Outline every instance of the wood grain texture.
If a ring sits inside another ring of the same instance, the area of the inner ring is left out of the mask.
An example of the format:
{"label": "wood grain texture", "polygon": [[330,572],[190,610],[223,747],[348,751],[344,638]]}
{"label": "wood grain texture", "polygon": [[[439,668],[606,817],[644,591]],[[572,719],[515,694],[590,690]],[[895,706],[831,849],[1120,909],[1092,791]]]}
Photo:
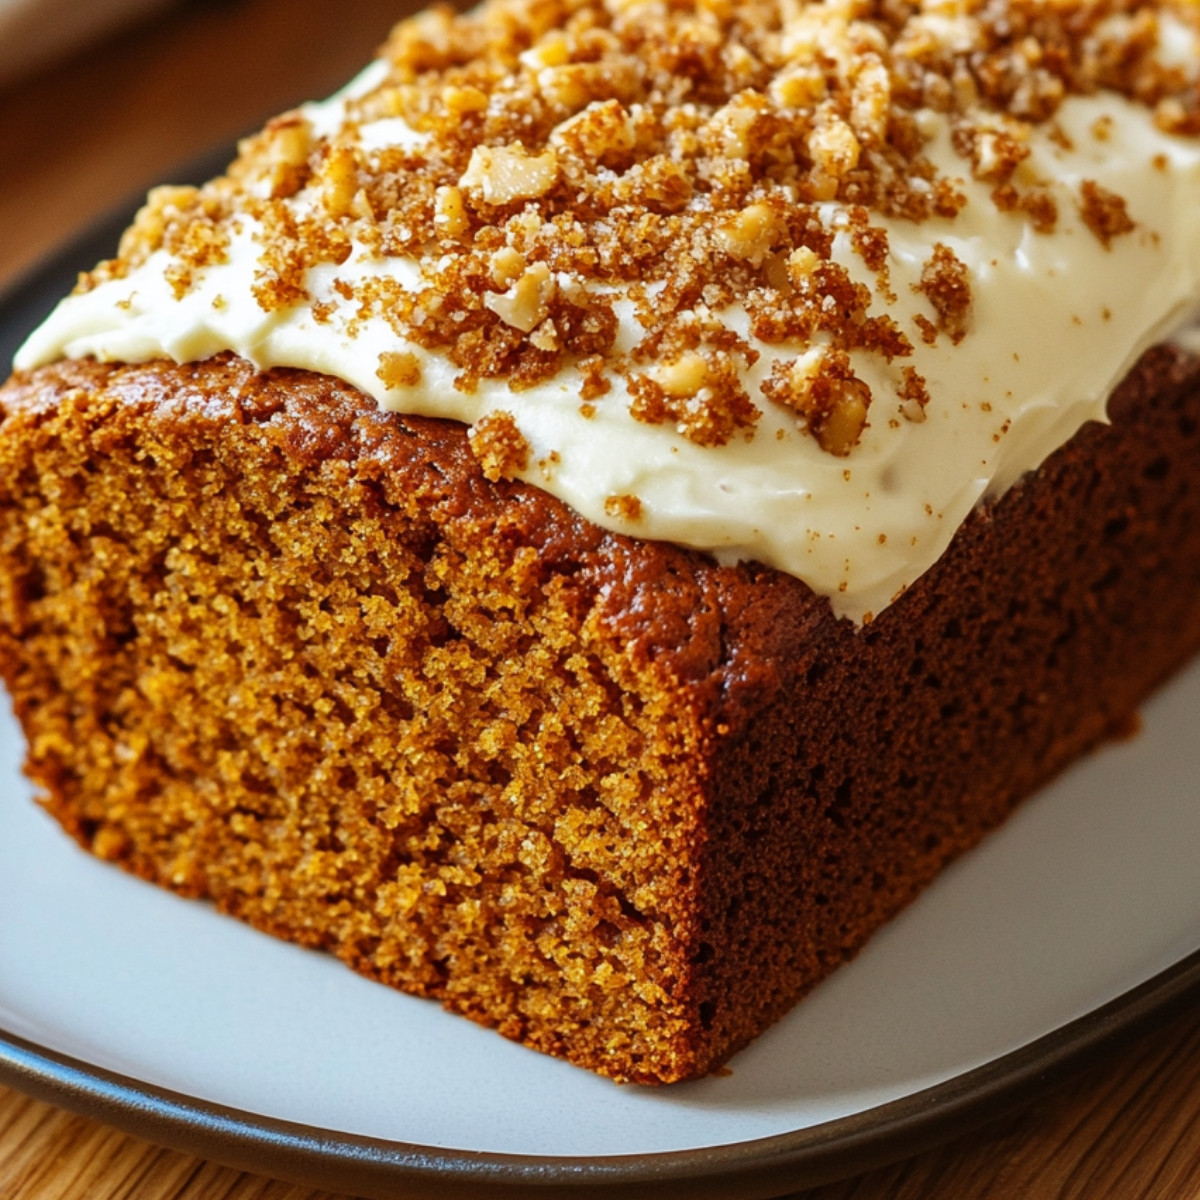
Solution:
{"label": "wood grain texture", "polygon": [[[253,127],[274,111],[333,90],[369,56],[392,20],[404,14],[404,0],[224,0],[190,4],[0,96],[0,287],[27,269],[72,231],[151,184],[165,180],[178,164]],[[791,1200],[1200,1200],[1200,1011],[1185,1014],[1029,1108],[946,1146],[843,1183],[797,1194]],[[0,1200],[339,1200],[298,1184],[265,1179],[165,1150],[0,1087]]]}
{"label": "wood grain texture", "polygon": [[0,1199],[9,1200],[208,1200],[340,1200],[336,1196],[297,1185],[254,1176],[157,1147],[81,1117],[71,1115],[9,1090],[0,1089]]}
{"label": "wood grain texture", "polygon": [[[904,1161],[843,1182],[792,1194],[785,1200],[1198,1200],[1200,1196],[1200,1010],[1186,1013],[1023,1110],[946,1145]],[[332,1194],[243,1173],[155,1146],[0,1088],[0,1200],[344,1200]]]}

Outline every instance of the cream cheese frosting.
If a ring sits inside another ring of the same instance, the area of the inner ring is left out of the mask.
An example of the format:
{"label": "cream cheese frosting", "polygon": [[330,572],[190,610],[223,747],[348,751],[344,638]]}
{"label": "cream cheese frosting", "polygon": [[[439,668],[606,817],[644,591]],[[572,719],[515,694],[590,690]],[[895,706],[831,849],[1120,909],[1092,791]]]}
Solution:
{"label": "cream cheese frosting", "polygon": [[[197,267],[185,290],[175,286],[167,247],[65,299],[17,353],[16,367],[28,370],[63,356],[138,363],[163,356],[183,363],[231,350],[261,368],[298,367],[342,378],[392,410],[450,418],[478,428],[491,414],[510,416],[529,449],[510,473],[547,490],[602,527],[711,552],[723,563],[755,559],[797,576],[854,622],[876,616],[934,563],[977,502],[1005,491],[1091,420],[1104,420],[1107,397],[1143,351],[1193,322],[1200,303],[1200,140],[1161,131],[1150,108],[1109,91],[1064,97],[1050,122],[1032,124],[1014,180],[1036,185],[1058,211],[1051,231],[1039,231],[1027,212],[998,209],[986,171],[972,171],[954,142],[954,122],[928,106],[912,113],[928,158],[960,195],[956,213],[917,220],[871,212],[871,225],[886,233],[886,270],[868,264],[855,239],[854,206],[835,196],[813,202],[830,240],[828,258],[871,292],[867,316],[885,316],[910,334],[910,351],[893,357],[853,346],[847,353],[855,381],[869,389],[870,406],[851,448],[823,445],[793,408],[773,400],[769,381],[783,368],[802,374],[829,352],[828,336],[765,341],[739,305],[696,306],[696,319],[731,331],[749,351],[738,358],[738,384],[761,414],[718,444],[703,444],[675,422],[638,419],[629,373],[614,375],[606,395],[581,404],[581,374],[568,365],[528,385],[488,376],[463,387],[459,365],[438,349],[400,336],[386,314],[338,302],[380,279],[413,295],[424,285],[421,255],[389,254],[353,237],[338,260],[307,265],[299,302],[265,307],[256,296],[265,236],[260,218],[247,214],[234,223],[217,260]],[[521,264],[524,274],[501,280],[483,302],[511,326],[544,327],[537,290],[605,296],[616,319],[613,351],[628,356],[645,332],[635,295],[610,279]],[[299,110],[312,139],[350,133],[361,163],[419,151],[427,135],[395,115],[347,122],[348,107],[383,84],[388,68],[379,62],[332,100]],[[938,244],[966,269],[971,301],[966,326],[953,337],[927,283],[931,248]],[[685,352],[645,368],[669,392],[694,367],[704,388],[704,363]],[[1081,201],[1090,187],[1119,200],[1120,225],[1106,231]],[[320,216],[319,199],[303,188],[288,200],[297,214]],[[916,408],[904,382],[915,372],[925,394]],[[1174,28],[1170,51],[1178,57],[1190,31]],[[405,365],[398,378],[379,365],[399,355]],[[639,295],[653,304],[657,285],[652,279]]]}

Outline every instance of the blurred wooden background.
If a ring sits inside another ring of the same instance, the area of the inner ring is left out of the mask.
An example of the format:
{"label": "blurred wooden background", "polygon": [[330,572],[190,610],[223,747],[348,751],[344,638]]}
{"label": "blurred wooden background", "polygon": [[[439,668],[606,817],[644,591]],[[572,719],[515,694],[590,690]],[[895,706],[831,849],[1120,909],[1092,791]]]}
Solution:
{"label": "blurred wooden background", "polygon": [[[157,182],[167,181],[175,167],[213,146],[229,143],[276,111],[335,90],[368,59],[393,20],[405,14],[402,0],[201,0],[174,9],[0,93],[0,289],[32,267],[72,231]],[[882,1170],[792,1197],[803,1200],[1200,1200],[1200,1011],[1185,1014],[1030,1107],[958,1141]],[[157,1147],[0,1087],[0,1200],[335,1200],[308,1187],[254,1176]]]}

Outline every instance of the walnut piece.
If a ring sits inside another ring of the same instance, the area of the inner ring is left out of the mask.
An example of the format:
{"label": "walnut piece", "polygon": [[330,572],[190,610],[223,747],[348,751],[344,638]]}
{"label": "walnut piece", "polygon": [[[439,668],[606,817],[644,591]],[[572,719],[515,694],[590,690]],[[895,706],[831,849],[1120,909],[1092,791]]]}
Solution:
{"label": "walnut piece", "polygon": [[549,148],[539,155],[531,155],[519,144],[502,147],[477,146],[473,151],[468,165],[459,182],[463,189],[477,189],[488,205],[505,205],[517,200],[532,199],[542,196],[554,186],[558,175],[558,163],[555,151]]}

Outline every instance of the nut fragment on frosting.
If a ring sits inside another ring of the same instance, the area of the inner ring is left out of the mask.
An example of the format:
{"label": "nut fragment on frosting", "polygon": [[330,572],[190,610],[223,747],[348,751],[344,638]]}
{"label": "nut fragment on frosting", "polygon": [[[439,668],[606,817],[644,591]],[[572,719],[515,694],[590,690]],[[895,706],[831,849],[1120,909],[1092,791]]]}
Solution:
{"label": "nut fragment on frosting", "polygon": [[558,176],[557,156],[552,148],[532,156],[519,144],[497,147],[475,146],[465,172],[459,179],[460,188],[467,190],[477,189],[486,205],[500,206],[545,195],[553,186]]}
{"label": "nut fragment on frosting", "polygon": [[292,365],[341,375],[389,407],[464,420],[488,474],[528,477],[600,523],[620,529],[637,501],[638,531],[737,559],[756,558],[798,575],[854,620],[882,608],[936,559],[973,505],[1033,468],[1087,419],[1102,417],[1105,396],[1138,351],[1200,309],[1200,9],[1184,0],[1139,5],[1125,0],[757,0],[663,4],[644,0],[489,0],[465,16],[438,9],[397,26],[377,62],[341,95],[277,119],[244,144],[227,174],[200,189],[155,191],[113,260],[99,267],[21,353],[25,367],[62,352],[127,358],[198,357],[231,349],[261,366]]}
{"label": "nut fragment on frosting", "polygon": [[484,304],[495,313],[508,325],[529,334],[546,320],[556,291],[556,284],[546,264],[536,263],[524,269],[504,293],[492,293],[484,296]]}

